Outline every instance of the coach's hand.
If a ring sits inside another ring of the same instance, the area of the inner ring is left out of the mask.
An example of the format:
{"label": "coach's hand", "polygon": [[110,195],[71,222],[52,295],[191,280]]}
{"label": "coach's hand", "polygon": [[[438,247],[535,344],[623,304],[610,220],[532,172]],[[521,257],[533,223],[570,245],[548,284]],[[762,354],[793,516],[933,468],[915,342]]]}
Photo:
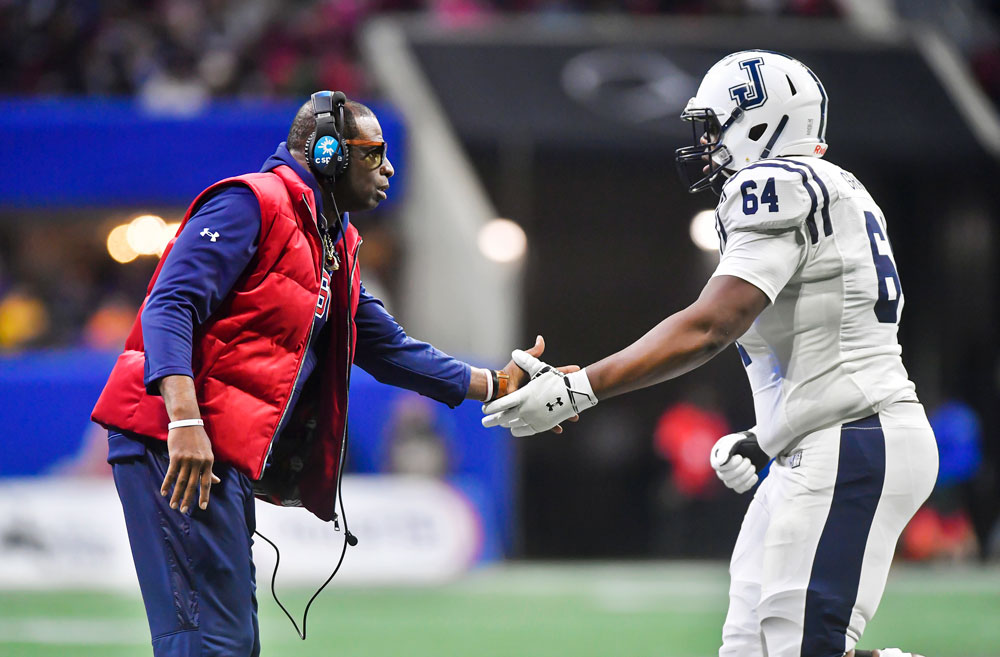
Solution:
{"label": "coach's hand", "polygon": [[761,454],[766,461],[767,457],[760,448],[755,435],[749,431],[744,431],[723,436],[716,442],[711,451],[710,462],[718,477],[727,487],[741,494],[749,490],[758,482],[757,467],[755,461],[759,462]]}
{"label": "coach's hand", "polygon": [[[208,508],[210,485],[222,481],[212,473],[214,456],[209,438],[203,426],[182,426],[169,431],[167,440],[169,465],[160,490],[162,497],[171,496],[170,507],[187,514],[197,494],[200,509]],[[158,385],[170,420],[183,420],[200,418],[200,413],[193,380],[189,375],[168,375],[160,380]]]}
{"label": "coach's hand", "polygon": [[[533,374],[523,369],[512,359],[507,364],[502,371],[506,373],[509,378],[507,390],[508,395],[527,384]],[[524,351],[532,356],[536,359],[540,358],[544,351],[545,347],[545,342],[542,336],[538,334],[534,345],[530,348]]]}
{"label": "coach's hand", "polygon": [[221,481],[212,471],[214,456],[209,438],[203,427],[199,426],[177,428],[169,431],[167,441],[169,460],[169,466],[161,487],[161,495],[165,497],[169,494],[172,485],[173,492],[170,498],[170,508],[176,509],[180,508],[181,513],[187,513],[197,494],[199,506],[202,510],[206,509],[209,502],[210,486]]}
{"label": "coach's hand", "polygon": [[170,499],[170,508],[176,509],[180,508],[181,513],[187,513],[197,494],[199,506],[202,510],[206,509],[209,502],[210,486],[221,481],[212,471],[214,456],[209,438],[203,427],[198,426],[176,428],[169,431],[167,441],[169,460],[169,466],[161,487],[161,495],[167,497],[173,485],[173,492]]}

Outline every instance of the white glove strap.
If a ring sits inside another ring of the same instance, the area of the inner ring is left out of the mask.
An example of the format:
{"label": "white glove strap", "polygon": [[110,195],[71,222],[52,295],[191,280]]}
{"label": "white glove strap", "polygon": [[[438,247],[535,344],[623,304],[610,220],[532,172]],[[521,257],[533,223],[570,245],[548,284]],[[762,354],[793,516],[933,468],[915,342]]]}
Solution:
{"label": "white glove strap", "polygon": [[570,403],[573,409],[576,414],[597,404],[598,400],[593,390],[585,368],[576,372],[564,375],[567,382],[567,389],[570,399]]}
{"label": "white glove strap", "polygon": [[204,420],[200,419],[188,419],[169,422],[167,426],[168,431],[178,428],[193,426],[204,426]]}

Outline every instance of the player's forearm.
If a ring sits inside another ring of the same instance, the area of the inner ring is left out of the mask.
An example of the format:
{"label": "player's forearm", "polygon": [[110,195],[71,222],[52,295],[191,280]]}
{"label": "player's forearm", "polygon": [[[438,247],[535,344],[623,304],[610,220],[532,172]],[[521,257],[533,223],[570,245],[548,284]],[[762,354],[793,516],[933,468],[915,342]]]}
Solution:
{"label": "player's forearm", "polygon": [[160,380],[159,389],[165,403],[168,416],[171,421],[201,418],[193,378],[183,375],[169,375]]}
{"label": "player's forearm", "polygon": [[760,313],[767,307],[769,301],[765,293],[753,285],[737,277],[724,275],[711,277],[697,301],[687,308],[669,317],[627,348],[585,369],[598,400],[652,385],[676,377],[705,363],[746,332]]}
{"label": "player's forearm", "polygon": [[624,349],[585,368],[596,396],[601,400],[662,382],[680,375],[698,367],[712,358],[739,336],[734,335],[721,323],[701,313],[696,305],[668,317],[641,338]]}

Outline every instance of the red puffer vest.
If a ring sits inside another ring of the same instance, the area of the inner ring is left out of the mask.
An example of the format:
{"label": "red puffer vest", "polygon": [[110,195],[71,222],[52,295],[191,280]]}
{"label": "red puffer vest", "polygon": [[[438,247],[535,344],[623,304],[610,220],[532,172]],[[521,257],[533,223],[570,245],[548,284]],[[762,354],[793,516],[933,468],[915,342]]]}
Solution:
{"label": "red puffer vest", "polygon": [[[205,429],[211,439],[216,461],[232,464],[252,479],[260,480],[276,433],[287,408],[308,344],[321,283],[322,245],[316,224],[314,192],[288,166],[279,166],[271,171],[228,178],[203,191],[190,207],[180,228],[220,185],[244,184],[254,192],[261,206],[261,229],[257,252],[242,276],[208,321],[194,330],[192,361],[195,385]],[[336,245],[341,266],[333,273],[328,329],[331,340],[316,350],[321,360],[310,379],[310,404],[296,403],[313,413],[306,418],[299,407],[281,437],[309,428],[306,450],[295,461],[294,497],[267,495],[268,501],[303,505],[325,521],[335,518],[334,506],[341,465],[347,402],[347,375],[355,348],[354,316],[357,309],[360,283],[356,254],[361,241],[356,229],[348,224],[346,238]],[[168,417],[162,397],[148,394],[143,381],[145,360],[140,310],[124,348],[94,409],[91,419],[105,426],[166,441]],[[170,242],[149,284],[146,300],[174,243]],[[346,315],[350,300],[350,329]]]}

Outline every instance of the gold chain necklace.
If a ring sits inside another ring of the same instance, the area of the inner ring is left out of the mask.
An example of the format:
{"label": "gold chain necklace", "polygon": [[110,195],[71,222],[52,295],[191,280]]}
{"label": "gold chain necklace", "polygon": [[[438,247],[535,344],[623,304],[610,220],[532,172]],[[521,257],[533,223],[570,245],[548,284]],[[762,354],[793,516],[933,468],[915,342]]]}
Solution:
{"label": "gold chain necklace", "polygon": [[333,240],[327,231],[323,231],[321,235],[323,246],[326,267],[335,271],[339,269],[340,263],[335,249],[335,245]]}

